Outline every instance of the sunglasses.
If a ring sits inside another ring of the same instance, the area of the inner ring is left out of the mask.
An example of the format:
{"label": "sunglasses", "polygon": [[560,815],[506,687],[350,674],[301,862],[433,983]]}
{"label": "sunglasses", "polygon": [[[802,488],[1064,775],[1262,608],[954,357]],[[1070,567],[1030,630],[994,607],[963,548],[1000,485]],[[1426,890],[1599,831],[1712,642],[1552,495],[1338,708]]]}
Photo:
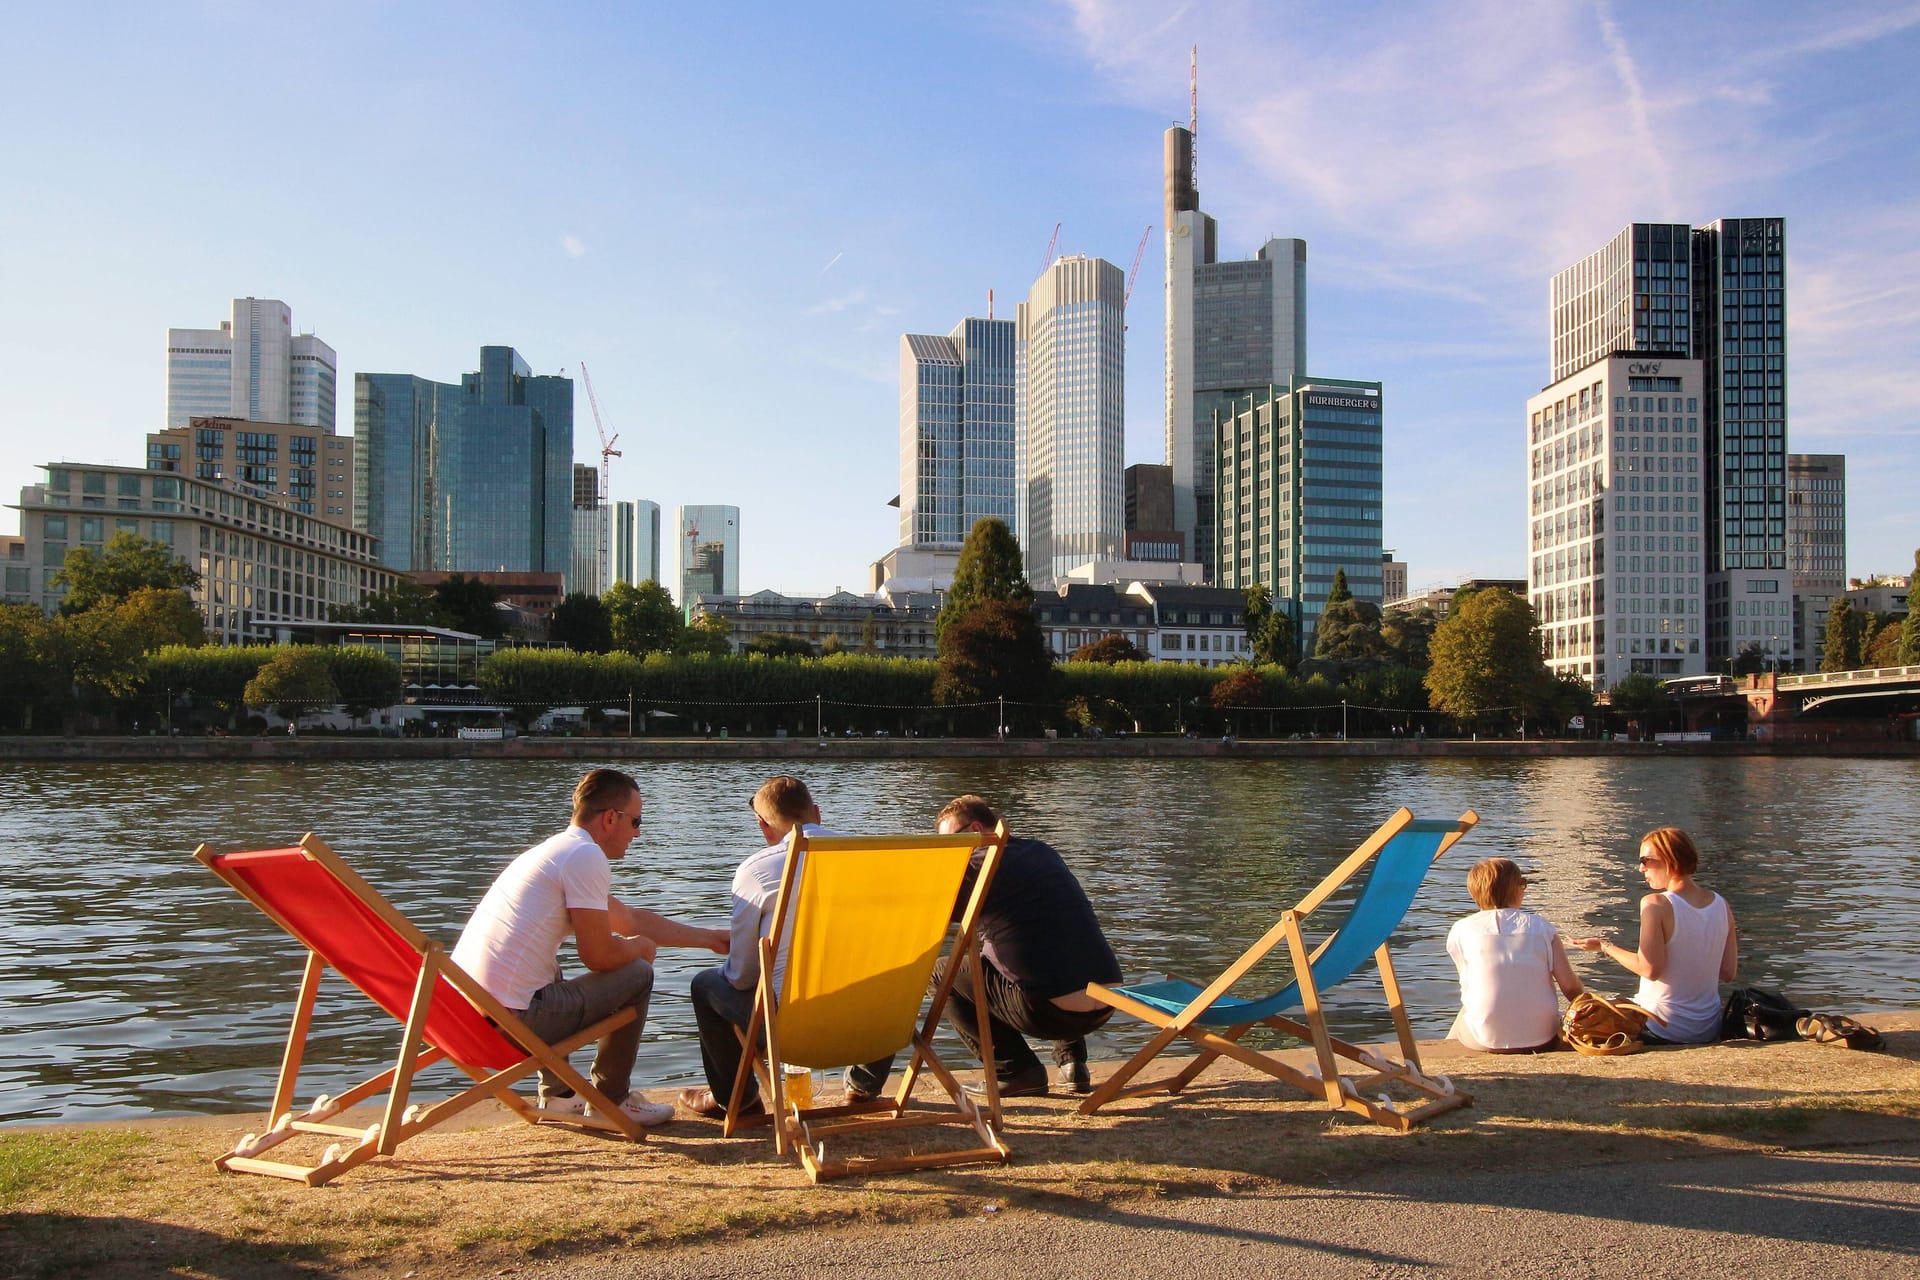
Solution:
{"label": "sunglasses", "polygon": [[1662,865],[1659,859],[1643,856],[1638,859],[1638,865],[1642,868],[1652,867]]}
{"label": "sunglasses", "polygon": [[619,810],[608,810],[604,812],[613,813],[617,818],[624,819],[630,823],[633,830],[637,831],[641,828],[642,822],[641,816],[636,814],[628,814]]}

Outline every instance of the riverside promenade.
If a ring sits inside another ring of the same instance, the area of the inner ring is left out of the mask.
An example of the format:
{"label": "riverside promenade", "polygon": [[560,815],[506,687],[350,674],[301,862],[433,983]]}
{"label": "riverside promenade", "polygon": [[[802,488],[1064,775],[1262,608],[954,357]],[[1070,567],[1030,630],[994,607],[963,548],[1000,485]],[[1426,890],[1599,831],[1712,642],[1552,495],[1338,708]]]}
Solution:
{"label": "riverside promenade", "polygon": [[0,761],[268,761],[501,759],[506,760],[728,760],[1141,759],[1265,759],[1351,757],[1411,759],[1479,758],[1844,757],[1920,758],[1920,742],[1889,739],[1852,739],[1836,742],[1672,741],[1489,738],[1477,739],[1361,738],[1277,739],[1147,735],[1101,738],[1078,738],[810,737],[525,736],[502,739],[402,738],[317,734],[296,737],[276,734],[256,736],[183,737],[139,736],[0,736]]}
{"label": "riverside promenade", "polygon": [[1157,1277],[1194,1268],[1225,1276],[1386,1276],[1428,1272],[1555,1277],[1912,1275],[1920,1255],[1920,1012],[1849,1010],[1886,1032],[1887,1053],[1865,1053],[1807,1043],[1733,1042],[1614,1058],[1474,1056],[1442,1041],[1422,1045],[1427,1069],[1451,1073],[1475,1102],[1404,1136],[1361,1123],[1228,1064],[1180,1098],[1137,1098],[1082,1117],[1070,1096],[1010,1100],[1005,1128],[1012,1164],[809,1185],[795,1162],[776,1158],[764,1132],[722,1140],[717,1123],[681,1116],[635,1146],[561,1128],[526,1126],[484,1107],[461,1129],[424,1135],[322,1189],[214,1172],[210,1160],[260,1117],[226,1116],[0,1129],[0,1275],[303,1277],[537,1275],[559,1280],[630,1276],[1036,1277]]}

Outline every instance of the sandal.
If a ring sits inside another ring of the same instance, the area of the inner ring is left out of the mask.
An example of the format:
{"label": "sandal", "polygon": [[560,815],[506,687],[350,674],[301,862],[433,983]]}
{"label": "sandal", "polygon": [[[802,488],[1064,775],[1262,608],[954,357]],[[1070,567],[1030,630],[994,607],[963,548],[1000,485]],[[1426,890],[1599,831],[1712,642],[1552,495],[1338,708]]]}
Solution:
{"label": "sandal", "polygon": [[1884,1037],[1875,1029],[1868,1027],[1845,1015],[1830,1015],[1812,1014],[1800,1019],[1796,1024],[1796,1030],[1802,1038],[1816,1043],[1836,1045],[1854,1050],[1879,1051],[1885,1048]]}

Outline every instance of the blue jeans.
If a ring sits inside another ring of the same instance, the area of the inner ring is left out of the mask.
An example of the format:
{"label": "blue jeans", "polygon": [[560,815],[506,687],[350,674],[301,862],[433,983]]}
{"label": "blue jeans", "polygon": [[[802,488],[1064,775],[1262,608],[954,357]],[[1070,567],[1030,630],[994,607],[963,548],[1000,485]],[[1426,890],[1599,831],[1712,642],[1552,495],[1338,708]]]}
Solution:
{"label": "blue jeans", "polygon": [[[615,970],[587,973],[572,979],[561,979],[556,971],[555,980],[534,993],[528,1008],[518,1015],[534,1033],[550,1044],[560,1042],[623,1008],[632,1007],[638,1016],[632,1021],[614,1030],[600,1041],[589,1075],[594,1086],[616,1105],[625,1099],[631,1089],[631,1075],[654,983],[652,963],[638,958]],[[543,1067],[540,1073],[542,1095],[571,1096],[573,1089]]]}

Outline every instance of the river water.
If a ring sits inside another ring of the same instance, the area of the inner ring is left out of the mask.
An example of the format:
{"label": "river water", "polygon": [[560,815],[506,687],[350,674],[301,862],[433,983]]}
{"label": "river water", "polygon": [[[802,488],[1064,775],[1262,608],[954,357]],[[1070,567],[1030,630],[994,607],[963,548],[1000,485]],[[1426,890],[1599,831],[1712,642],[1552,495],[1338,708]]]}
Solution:
{"label": "river water", "polygon": [[[1444,1035],[1458,994],[1443,940],[1452,920],[1473,910],[1463,875],[1477,857],[1511,855],[1538,878],[1526,902],[1572,935],[1607,930],[1631,944],[1641,882],[1634,865],[1638,834],[1669,821],[1690,829],[1703,852],[1702,882],[1728,896],[1743,930],[1742,981],[1781,987],[1805,1005],[1837,1011],[1920,1006],[1920,790],[1913,761],[1776,759],[1323,760],[811,761],[801,765],[830,826],[853,833],[924,829],[952,794],[977,790],[999,805],[1016,831],[1055,843],[1081,875],[1130,978],[1166,971],[1205,976],[1222,968],[1399,804],[1431,818],[1477,809],[1482,822],[1435,870],[1394,939],[1396,963],[1418,1033]],[[428,934],[452,942],[490,880],[517,851],[560,828],[579,765],[522,761],[25,765],[0,774],[0,1124],[265,1109],[305,953],[189,855],[202,840],[225,849],[284,845],[313,829]],[[731,870],[758,842],[747,803],[766,762],[642,762],[646,828],[613,877],[623,900],[701,923],[723,925]],[[322,989],[299,1096],[336,1091],[393,1061],[399,1028],[331,976]],[[666,951],[635,1081],[647,1087],[681,1086],[700,1073],[686,981],[713,957]],[[1371,968],[1330,994],[1329,1017],[1350,1038],[1391,1033]],[[1632,979],[1611,963],[1575,953],[1584,978],[1601,991],[1631,993]],[[1127,1052],[1144,1038],[1118,1019],[1093,1040],[1095,1057]],[[1271,990],[1285,967],[1269,966],[1242,989]]]}

